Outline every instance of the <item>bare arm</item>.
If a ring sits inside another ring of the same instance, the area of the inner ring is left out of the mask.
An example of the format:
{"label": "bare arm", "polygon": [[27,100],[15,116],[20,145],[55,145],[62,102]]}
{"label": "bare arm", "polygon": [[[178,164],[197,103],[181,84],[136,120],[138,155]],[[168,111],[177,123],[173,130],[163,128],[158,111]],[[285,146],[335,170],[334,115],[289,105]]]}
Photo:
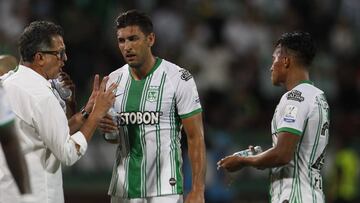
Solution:
{"label": "bare arm", "polygon": [[206,155],[204,137],[204,133],[202,119],[202,115],[203,114],[199,113],[195,115],[188,118],[183,119],[182,122],[185,131],[187,135],[188,148],[188,152],[191,164],[192,172],[192,188],[185,201],[186,203],[195,202],[200,203],[204,202],[205,179],[206,171]]}
{"label": "bare arm", "polygon": [[[84,108],[86,112],[90,114],[92,111],[95,101],[96,98],[99,92],[99,88],[100,83],[99,80],[99,75],[96,74],[94,78],[93,87],[92,92],[85,107]],[[85,120],[81,113],[79,112],[72,115],[71,116],[68,122],[70,131],[70,135],[74,134],[75,132],[79,131],[83,124],[84,124]]]}
{"label": "bare arm", "polygon": [[268,168],[280,166],[288,164],[292,159],[298,142],[301,137],[288,132],[282,132],[278,134],[278,141],[277,145],[267,150],[266,151],[255,156],[249,157],[229,156],[222,159],[217,163],[219,167],[231,172],[238,170],[246,166],[252,166],[258,168]]}
{"label": "bare arm", "polygon": [[31,193],[30,183],[29,178],[27,167],[24,157],[21,151],[17,136],[14,127],[13,123],[12,123],[2,127],[0,129],[1,132],[0,139],[7,163],[12,174],[18,186],[20,193],[23,194]]}

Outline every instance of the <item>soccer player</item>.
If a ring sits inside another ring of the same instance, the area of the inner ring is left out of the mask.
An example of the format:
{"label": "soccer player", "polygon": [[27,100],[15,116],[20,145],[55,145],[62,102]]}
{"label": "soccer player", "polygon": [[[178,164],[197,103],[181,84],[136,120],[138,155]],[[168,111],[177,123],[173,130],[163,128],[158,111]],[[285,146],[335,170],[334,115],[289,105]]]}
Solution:
{"label": "soccer player", "polygon": [[[205,172],[206,162],[204,136],[202,120],[202,110],[196,86],[192,75],[186,70],[166,60],[153,55],[151,49],[155,41],[155,36],[152,23],[149,17],[143,13],[135,10],[131,10],[121,14],[116,20],[118,46],[127,64],[113,72],[109,76],[109,82],[118,82],[114,109],[118,113],[117,122],[126,139],[119,145],[109,190],[112,203],[178,203],[183,202],[183,181],[180,139],[182,125],[187,135],[189,153],[192,169],[192,187],[184,202],[204,203]],[[109,119],[100,125],[106,133],[106,127],[111,132],[112,121]]]}
{"label": "soccer player", "polygon": [[18,129],[20,139],[29,169],[30,181],[35,201],[39,203],[64,203],[61,164],[72,165],[82,157],[87,149],[87,144],[90,140],[101,119],[106,113],[113,103],[115,98],[113,91],[115,88],[115,84],[110,85],[106,92],[105,89],[108,77],[104,78],[99,87],[99,77],[95,76],[93,91],[86,106],[82,111],[75,114],[69,122],[59,102],[56,97],[49,80],[56,78],[67,59],[63,37],[63,31],[60,26],[48,21],[35,21],[28,26],[21,35],[19,41],[19,49],[21,61],[17,71],[5,79],[3,83],[7,94],[12,111],[16,114],[15,123]]}
{"label": "soccer player", "polygon": [[265,168],[271,168],[271,185],[270,189],[271,201],[275,203],[297,202],[301,202],[305,203],[314,202],[318,203],[325,202],[323,191],[322,178],[320,173],[323,163],[329,136],[329,106],[327,102],[323,91],[317,88],[309,79],[309,67],[315,55],[315,49],[313,41],[309,33],[302,32],[293,32],[283,34],[276,44],[276,47],[273,53],[273,62],[271,68],[271,79],[274,86],[283,85],[287,91],[282,97],[275,111],[271,125],[273,143],[273,147],[264,152],[257,155],[248,157],[232,156],[225,157],[218,162],[219,167],[231,172],[242,168],[248,166],[264,169]]}

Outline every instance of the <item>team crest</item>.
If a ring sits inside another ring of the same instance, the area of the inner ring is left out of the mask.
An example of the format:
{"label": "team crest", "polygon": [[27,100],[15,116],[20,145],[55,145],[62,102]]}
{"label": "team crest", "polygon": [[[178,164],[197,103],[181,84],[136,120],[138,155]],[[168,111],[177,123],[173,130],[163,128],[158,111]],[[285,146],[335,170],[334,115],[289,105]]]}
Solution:
{"label": "team crest", "polygon": [[159,87],[157,86],[150,86],[148,90],[146,100],[150,102],[156,102],[158,98],[159,94]]}

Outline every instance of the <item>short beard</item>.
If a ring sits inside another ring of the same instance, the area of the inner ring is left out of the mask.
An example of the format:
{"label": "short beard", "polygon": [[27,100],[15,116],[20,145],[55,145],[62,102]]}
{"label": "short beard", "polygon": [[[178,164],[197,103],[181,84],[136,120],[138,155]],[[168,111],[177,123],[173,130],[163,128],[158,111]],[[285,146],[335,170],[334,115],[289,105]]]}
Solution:
{"label": "short beard", "polygon": [[142,65],[142,64],[137,63],[133,64],[128,63],[129,66],[134,69],[139,70],[141,69]]}

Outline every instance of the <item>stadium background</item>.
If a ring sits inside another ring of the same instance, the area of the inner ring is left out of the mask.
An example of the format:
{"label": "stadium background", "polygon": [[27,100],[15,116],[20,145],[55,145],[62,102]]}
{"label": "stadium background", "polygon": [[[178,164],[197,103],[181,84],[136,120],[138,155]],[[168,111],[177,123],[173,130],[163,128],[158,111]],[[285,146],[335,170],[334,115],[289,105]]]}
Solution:
{"label": "stadium background", "polygon": [[[331,189],[334,185],[335,160],[339,150],[352,149],[359,153],[360,111],[360,14],[360,1],[356,0],[184,0],[128,0],[124,1],[106,0],[0,0],[0,54],[14,54],[17,58],[16,40],[25,26],[33,20],[50,20],[64,26],[68,59],[64,70],[69,73],[76,85],[78,109],[84,104],[89,94],[93,75],[98,72],[103,76],[122,66],[124,62],[117,47],[114,26],[114,19],[120,12],[134,8],[145,11],[152,17],[157,38],[154,50],[155,55],[173,62],[191,71],[196,80],[204,109],[204,114],[208,162],[207,175],[206,202],[214,203],[257,202],[268,202],[268,171],[259,171],[255,169],[245,169],[238,173],[229,175],[216,170],[216,161],[220,158],[251,145],[259,145],[266,149],[271,145],[270,123],[275,107],[285,89],[272,87],[269,72],[274,41],[284,32],[295,30],[306,30],[313,34],[318,46],[318,53],[311,71],[311,78],[317,86],[325,91],[331,106],[331,117],[330,140],[324,171],[324,189],[327,195],[327,202],[331,202]],[[115,146],[106,143],[98,133],[92,140],[85,156],[73,166],[64,168],[64,183],[66,203],[81,202],[93,203],[110,202],[106,194],[111,175]],[[184,172],[186,177],[185,187],[189,190],[190,185],[188,160],[185,158]],[[357,170],[357,160],[353,158],[350,162]],[[186,153],[186,142],[184,141],[184,153]],[[353,175],[353,179],[358,180],[358,176]],[[360,190],[356,187],[357,194]]]}

